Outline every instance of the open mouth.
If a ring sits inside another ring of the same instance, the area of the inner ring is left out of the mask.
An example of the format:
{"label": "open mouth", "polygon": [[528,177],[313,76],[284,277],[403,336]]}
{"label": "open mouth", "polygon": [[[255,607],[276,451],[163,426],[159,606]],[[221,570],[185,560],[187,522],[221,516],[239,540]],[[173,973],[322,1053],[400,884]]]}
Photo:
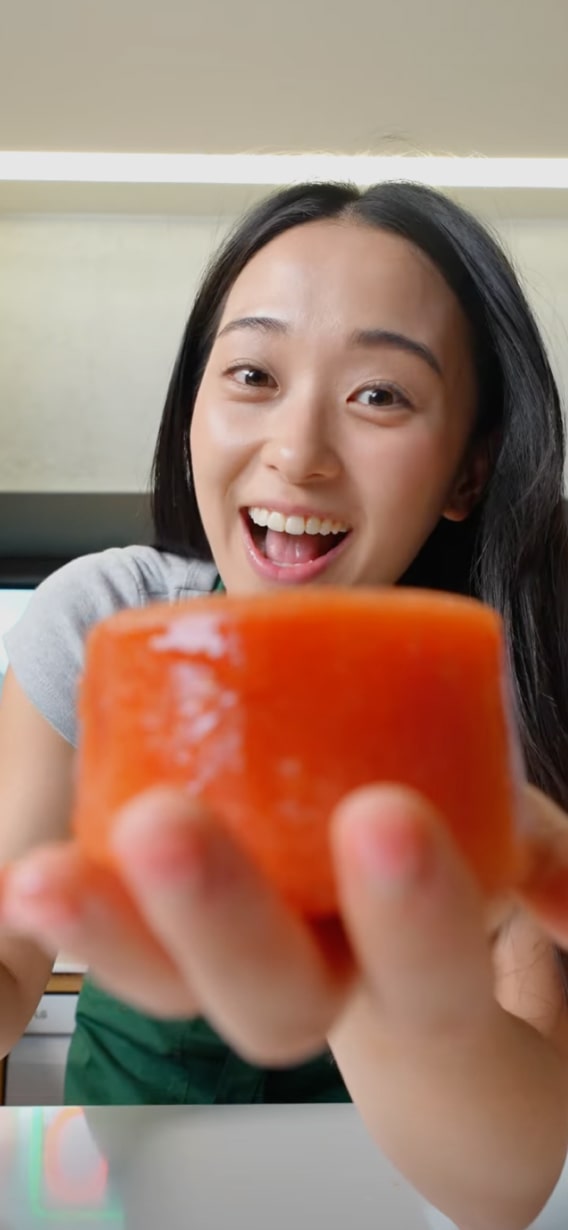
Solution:
{"label": "open mouth", "polygon": [[287,515],[262,507],[252,507],[242,510],[249,547],[254,562],[261,565],[265,560],[267,574],[289,569],[295,579],[306,579],[323,569],[337,553],[351,532],[351,527],[344,522],[316,516]]}

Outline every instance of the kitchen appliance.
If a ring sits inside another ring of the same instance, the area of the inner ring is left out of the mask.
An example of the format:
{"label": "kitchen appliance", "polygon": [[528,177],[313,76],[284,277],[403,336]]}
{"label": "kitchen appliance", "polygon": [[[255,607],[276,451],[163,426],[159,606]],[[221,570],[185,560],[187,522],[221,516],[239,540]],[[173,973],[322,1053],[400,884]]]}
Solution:
{"label": "kitchen appliance", "polygon": [[[13,1106],[60,1105],[63,1101],[64,1080],[67,1055],[73,1031],[78,997],[77,992],[60,992],[55,981],[53,991],[46,992],[20,1041],[11,1052],[6,1063],[4,1096],[5,1104]],[[0,574],[0,691],[8,665],[8,661],[2,637],[22,616],[37,585],[51,570],[48,561],[28,572],[22,567],[20,576]],[[61,953],[54,965],[54,975],[83,974],[85,966]]]}
{"label": "kitchen appliance", "polygon": [[78,994],[46,993],[42,998],[34,1015],[20,1041],[9,1054],[6,1065],[4,1100],[6,1106],[62,1105],[64,1101],[64,1083],[67,1058],[74,1027]]}

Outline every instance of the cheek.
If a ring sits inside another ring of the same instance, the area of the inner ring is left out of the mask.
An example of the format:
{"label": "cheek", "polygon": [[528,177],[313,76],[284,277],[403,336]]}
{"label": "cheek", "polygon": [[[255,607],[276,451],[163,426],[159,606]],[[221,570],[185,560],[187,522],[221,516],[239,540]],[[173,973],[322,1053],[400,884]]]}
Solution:
{"label": "cheek", "polygon": [[207,401],[200,391],[195,403],[189,433],[189,444],[195,494],[206,533],[209,537],[211,530],[211,516],[216,502],[215,489],[220,480],[219,465],[219,451],[211,431],[211,418]]}
{"label": "cheek", "polygon": [[409,501],[417,517],[424,515],[437,517],[444,508],[460,464],[462,450],[461,441],[448,437],[448,430],[434,429],[424,420],[415,419],[402,429],[377,429],[376,439],[361,451],[356,463],[361,484],[365,485],[369,505],[394,513],[403,504],[408,507]]}
{"label": "cheek", "polygon": [[219,470],[225,470],[239,464],[256,442],[258,433],[255,429],[255,421],[250,410],[246,414],[239,406],[231,407],[229,411],[219,400],[209,395],[207,388],[202,387],[195,404],[190,436],[191,453],[195,472],[214,473]]}

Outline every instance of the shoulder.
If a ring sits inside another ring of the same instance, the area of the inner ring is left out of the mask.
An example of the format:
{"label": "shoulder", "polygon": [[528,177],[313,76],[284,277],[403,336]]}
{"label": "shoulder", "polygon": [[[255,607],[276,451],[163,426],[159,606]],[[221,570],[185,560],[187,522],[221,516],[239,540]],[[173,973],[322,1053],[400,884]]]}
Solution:
{"label": "shoulder", "polygon": [[5,641],[12,643],[33,626],[34,622],[53,613],[59,623],[71,624],[79,632],[86,632],[92,624],[123,608],[143,606],[153,601],[173,601],[179,598],[209,591],[213,587],[216,573],[213,565],[160,552],[149,546],[130,546],[125,548],[113,548],[77,558],[50,575],[36,590],[23,618]]}
{"label": "shoulder", "polygon": [[140,607],[154,601],[174,601],[208,592],[214,587],[216,572],[213,565],[160,552],[148,546],[131,546],[124,548],[112,548],[74,560],[49,576],[36,590],[21,620],[4,638],[10,666],[30,700],[61,734],[73,744],[76,740],[76,691],[83,665],[85,640],[91,628],[97,623],[122,609]]}
{"label": "shoulder", "polygon": [[143,605],[152,600],[166,600],[193,593],[206,592],[212,588],[216,575],[214,565],[160,551],[147,545],[133,545],[120,548],[114,547],[75,559],[50,575],[38,588],[38,594],[55,593],[96,601],[98,595],[106,595],[107,603],[113,602],[117,605]]}
{"label": "shoulder", "polygon": [[[134,546],[120,550],[122,569],[129,569],[136,582],[143,604],[149,601],[159,600],[174,601],[180,598],[195,596],[209,592],[213,589],[217,578],[216,568],[213,564],[160,551],[148,546]],[[109,553],[104,551],[100,558]]]}

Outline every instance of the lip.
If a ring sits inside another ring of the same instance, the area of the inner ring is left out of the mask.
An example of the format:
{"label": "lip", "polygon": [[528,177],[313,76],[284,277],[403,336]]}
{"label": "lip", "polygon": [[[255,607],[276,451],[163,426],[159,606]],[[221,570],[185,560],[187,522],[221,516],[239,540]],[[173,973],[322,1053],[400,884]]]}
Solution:
{"label": "lip", "polygon": [[[241,512],[241,519],[245,547],[249,561],[255,572],[265,580],[290,585],[306,583],[321,575],[339,556],[351,536],[352,530],[348,532],[342,540],[326,554],[313,561],[307,563],[284,566],[276,564],[264,556],[258,549],[252,535],[248,514],[244,508]],[[317,514],[297,512],[287,512],[287,515],[301,515],[308,516]],[[273,504],[271,510],[284,512],[284,509]],[[252,507],[265,507],[262,505],[255,505]]]}

